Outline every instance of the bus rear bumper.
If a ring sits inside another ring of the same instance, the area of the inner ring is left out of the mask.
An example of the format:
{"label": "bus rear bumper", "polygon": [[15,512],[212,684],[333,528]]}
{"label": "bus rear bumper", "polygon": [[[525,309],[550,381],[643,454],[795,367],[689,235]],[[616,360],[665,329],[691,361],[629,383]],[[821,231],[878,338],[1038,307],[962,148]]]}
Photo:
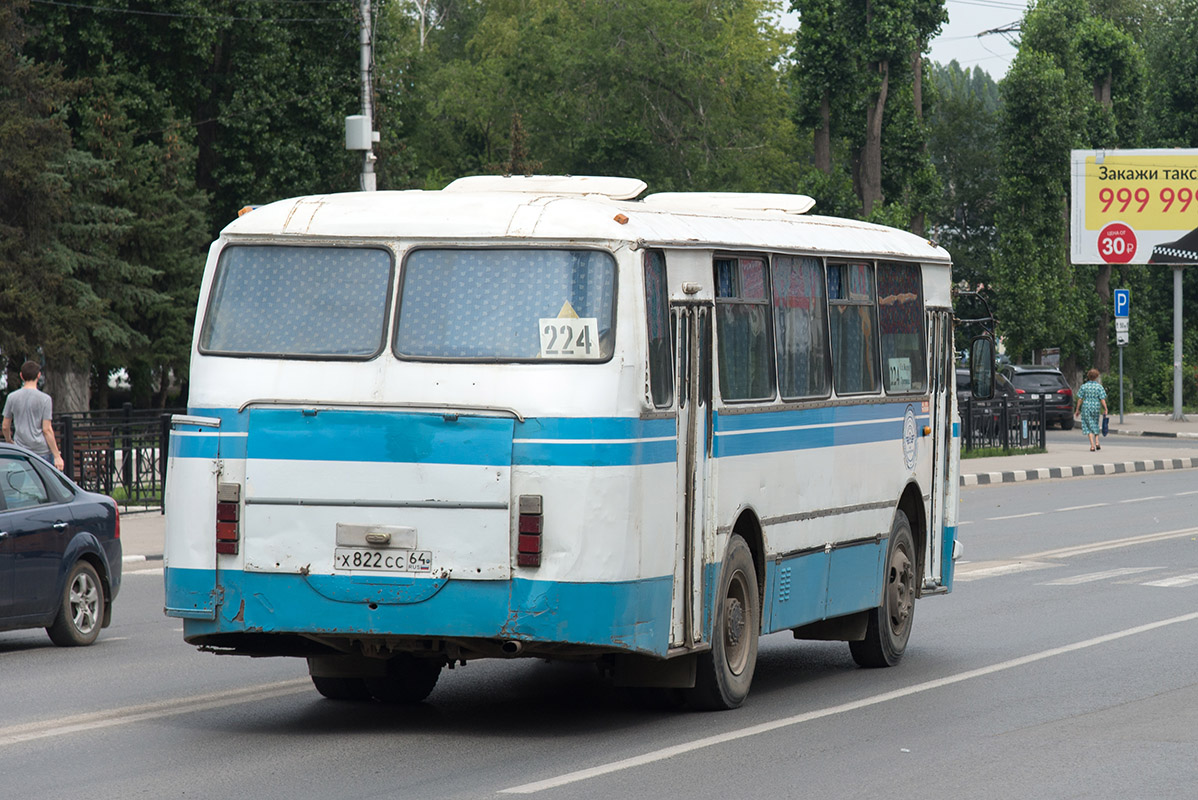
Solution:
{"label": "bus rear bumper", "polygon": [[[212,591],[215,613],[207,620],[167,602],[167,615],[184,618],[184,639],[193,644],[245,655],[269,655],[271,635],[333,642],[381,638],[403,648],[405,639],[425,647],[430,640],[470,640],[525,643],[525,654],[567,646],[603,652],[631,652],[664,657],[668,650],[672,576],[621,582],[563,583],[517,577],[506,581],[425,579],[427,597],[388,602],[394,591],[364,596],[349,576],[306,576],[290,573],[261,573],[232,570],[213,570],[169,568],[168,586],[191,597]],[[340,582],[343,596],[354,600],[336,599]]]}

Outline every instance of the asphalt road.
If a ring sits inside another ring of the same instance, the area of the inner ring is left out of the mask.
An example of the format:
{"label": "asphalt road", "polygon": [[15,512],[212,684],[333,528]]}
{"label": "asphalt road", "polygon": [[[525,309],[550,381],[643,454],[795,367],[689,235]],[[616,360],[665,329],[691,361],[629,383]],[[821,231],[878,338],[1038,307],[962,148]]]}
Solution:
{"label": "asphalt road", "polygon": [[754,797],[1184,797],[1198,784],[1198,608],[1198,474],[1186,470],[962,489],[962,535],[966,548],[953,595],[920,600],[908,657],[894,670],[858,670],[843,643],[808,643],[777,634],[764,639],[753,692],[744,709],[723,713],[694,713],[647,707],[638,696],[609,687],[587,666],[516,661],[476,662],[446,673],[427,703],[411,708],[340,704],[318,698],[300,661],[239,659],[200,653],[182,642],[179,621],[163,617],[160,571],[128,572],[114,622],[94,648],[55,649],[41,631],[0,633],[0,669],[5,677],[0,716],[0,796],[37,800],[86,796],[133,798],[480,798],[527,794],[542,798]]}

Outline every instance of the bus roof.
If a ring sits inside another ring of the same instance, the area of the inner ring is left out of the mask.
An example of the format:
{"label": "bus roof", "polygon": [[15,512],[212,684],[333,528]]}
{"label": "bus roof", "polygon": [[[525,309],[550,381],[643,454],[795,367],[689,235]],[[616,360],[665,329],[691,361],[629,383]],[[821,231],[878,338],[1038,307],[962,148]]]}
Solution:
{"label": "bus roof", "polygon": [[223,233],[231,237],[294,236],[303,235],[323,238],[445,240],[606,242],[625,241],[648,247],[769,250],[830,255],[872,256],[948,264],[949,253],[928,240],[905,231],[859,221],[805,214],[814,202],[802,195],[715,193],[663,193],[637,200],[625,198],[644,184],[636,179],[559,176],[535,176],[516,181],[499,176],[472,176],[439,191],[404,190],[316,195],[283,200],[259,207],[228,224]]}

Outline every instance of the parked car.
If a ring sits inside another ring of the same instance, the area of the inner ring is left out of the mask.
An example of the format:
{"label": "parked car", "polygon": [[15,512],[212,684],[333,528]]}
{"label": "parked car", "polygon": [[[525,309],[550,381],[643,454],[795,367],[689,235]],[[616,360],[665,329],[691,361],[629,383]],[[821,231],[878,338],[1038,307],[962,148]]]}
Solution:
{"label": "parked car", "polygon": [[1071,430],[1074,424],[1073,408],[1074,400],[1072,389],[1058,368],[1040,365],[1008,365],[1001,368],[1000,373],[1011,383],[1018,398],[1030,407],[1036,407],[1042,397],[1045,401],[1045,424],[1058,423],[1063,430]]}
{"label": "parked car", "polygon": [[112,603],[119,590],[122,572],[122,550],[119,535],[119,513],[112,498],[85,491],[37,455],[20,446],[0,443],[0,631],[44,627],[54,643],[61,646],[90,645],[111,621]]}
{"label": "parked car", "polygon": [[[972,399],[969,369],[956,368],[956,391],[959,407],[964,408],[966,401],[979,402]],[[992,400],[1000,400],[1004,397],[1017,398],[1017,392],[1008,379],[1000,372],[996,372],[994,389]]]}

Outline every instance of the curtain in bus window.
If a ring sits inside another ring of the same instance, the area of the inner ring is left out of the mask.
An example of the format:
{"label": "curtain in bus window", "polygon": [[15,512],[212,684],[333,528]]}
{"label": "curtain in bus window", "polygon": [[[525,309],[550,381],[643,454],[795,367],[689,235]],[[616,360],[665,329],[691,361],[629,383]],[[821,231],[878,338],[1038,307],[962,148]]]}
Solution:
{"label": "curtain in bus window", "polygon": [[651,395],[654,406],[660,408],[669,406],[672,402],[673,390],[673,371],[671,347],[671,335],[665,260],[664,254],[659,251],[650,251],[645,254],[644,269],[645,293],[648,331],[648,360]]}
{"label": "curtain in bus window", "polygon": [[209,352],[252,355],[278,355],[308,357],[369,357],[380,351],[384,335],[392,260],[389,251],[376,248],[352,248],[276,246],[230,246],[223,250],[200,339],[200,349]]}
{"label": "curtain in bus window", "polygon": [[778,370],[779,388],[783,398],[823,397],[830,393],[828,333],[823,266],[818,259],[775,255],[773,266],[774,317]]}
{"label": "curtain in bus window", "polygon": [[[600,360],[611,356],[614,336],[615,264],[610,254],[591,250],[526,249],[424,249],[413,252],[404,263],[395,351],[401,357],[503,360],[569,359]],[[543,326],[544,319],[558,321]]]}
{"label": "curtain in bus window", "polygon": [[873,393],[879,391],[877,330],[872,265],[865,263],[829,264],[828,271],[829,313],[834,382],[837,394]]}
{"label": "curtain in bus window", "polygon": [[878,267],[878,302],[884,384],[887,392],[924,392],[927,386],[926,365],[927,361],[924,335],[921,274],[918,265],[881,262]]}
{"label": "curtain in bus window", "polygon": [[717,289],[717,330],[721,396],[726,400],[758,400],[774,398],[774,372],[766,266],[764,259],[745,258],[741,259],[719,259],[715,261]]}

